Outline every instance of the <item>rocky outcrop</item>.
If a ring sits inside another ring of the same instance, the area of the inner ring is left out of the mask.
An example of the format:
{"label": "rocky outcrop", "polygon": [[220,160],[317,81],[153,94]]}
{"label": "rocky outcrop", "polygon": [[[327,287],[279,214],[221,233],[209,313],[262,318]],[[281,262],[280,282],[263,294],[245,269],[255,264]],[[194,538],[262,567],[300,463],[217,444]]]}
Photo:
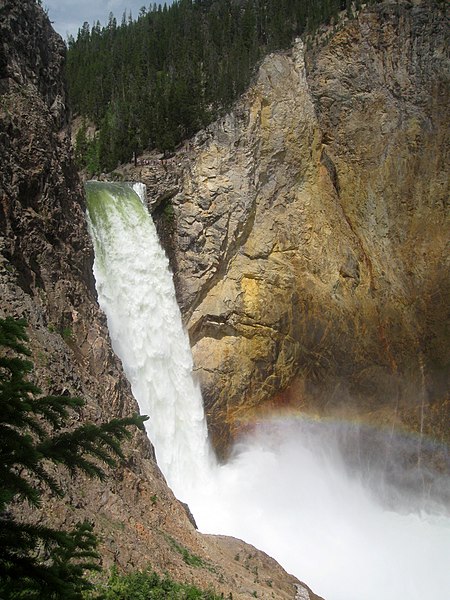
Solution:
{"label": "rocky outcrop", "polygon": [[[35,367],[34,378],[44,393],[83,396],[87,405],[77,419],[99,421],[131,414],[138,410],[121,368],[111,349],[104,317],[97,306],[91,268],[93,253],[86,227],[84,199],[80,182],[72,160],[64,89],[61,74],[64,58],[64,44],[52,29],[46,16],[34,0],[0,0],[0,318],[8,315],[26,318]],[[62,473],[58,476],[67,493],[63,501],[47,494],[43,509],[32,516],[37,521],[63,527],[86,518],[94,522],[100,540],[104,566],[116,565],[121,569],[150,567],[162,573],[167,572],[179,580],[213,588],[235,598],[248,598],[256,593],[261,598],[294,598],[296,579],[285,573],[277,563],[246,544],[226,538],[206,537],[197,532],[185,507],[173,496],[156,464],[151,444],[142,432],[137,431],[124,449],[128,460],[118,466],[105,482],[89,481],[80,476],[74,482]],[[255,583],[251,569],[237,567],[228,550],[234,543],[257,563],[261,579]],[[197,556],[194,567],[185,557]],[[269,586],[268,581],[277,581],[277,587]],[[26,518],[32,518],[26,506]]]}
{"label": "rocky outcrop", "polygon": [[175,222],[171,241],[173,270],[216,447],[224,455],[234,435],[256,412],[286,408],[361,415],[378,421],[403,422],[444,436],[449,407],[445,397],[448,372],[448,322],[445,304],[448,297],[448,173],[445,156],[448,139],[448,58],[446,52],[447,23],[442,3],[414,1],[381,4],[365,8],[351,20],[345,17],[306,48],[300,39],[289,52],[271,55],[262,63],[255,81],[233,111],[196,137],[189,151],[183,150],[173,159],[173,169],[178,172],[180,191],[172,200]]}

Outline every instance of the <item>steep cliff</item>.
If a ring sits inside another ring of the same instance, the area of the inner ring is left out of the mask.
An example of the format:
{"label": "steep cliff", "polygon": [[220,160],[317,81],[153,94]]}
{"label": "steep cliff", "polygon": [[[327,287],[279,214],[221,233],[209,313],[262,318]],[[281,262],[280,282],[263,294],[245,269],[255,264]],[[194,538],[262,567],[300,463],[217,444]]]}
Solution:
{"label": "steep cliff", "polygon": [[449,358],[447,300],[450,287],[448,275],[448,173],[445,153],[448,145],[448,57],[446,50],[448,26],[443,4],[427,1],[391,2],[365,8],[351,19],[345,17],[305,46],[299,39],[289,51],[266,57],[252,86],[231,112],[199,135],[165,167],[177,175],[179,191],[171,200],[174,214],[170,244],[175,278],[216,447],[224,454],[235,432],[258,413],[287,407],[350,416],[358,415],[380,422],[401,423],[445,437],[450,408],[446,392]]}
{"label": "steep cliff", "polygon": [[[36,371],[34,376],[44,393],[78,395],[88,402],[80,418],[101,421],[135,412],[137,407],[117,360],[112,352],[104,319],[97,306],[91,268],[93,252],[86,228],[82,188],[72,160],[65,93],[61,72],[65,53],[63,42],[54,32],[42,9],[32,0],[0,0],[0,318],[8,315],[26,317]],[[94,522],[100,538],[104,567],[116,564],[123,570],[149,566],[161,572],[168,572],[178,579],[232,594],[236,598],[251,597],[255,591],[261,598],[294,598],[296,579],[285,573],[275,561],[240,541],[223,537],[203,536],[196,531],[185,509],[173,496],[157,466],[151,444],[140,431],[125,448],[127,462],[119,466],[104,484],[79,477],[74,481],[61,474],[62,485],[68,491],[63,502],[48,494],[42,511],[31,514],[29,507],[23,507],[23,514],[40,522],[64,527],[85,518]],[[237,566],[233,557],[240,551],[247,560]],[[186,557],[198,556],[194,567]],[[254,582],[254,568],[261,578]]]}

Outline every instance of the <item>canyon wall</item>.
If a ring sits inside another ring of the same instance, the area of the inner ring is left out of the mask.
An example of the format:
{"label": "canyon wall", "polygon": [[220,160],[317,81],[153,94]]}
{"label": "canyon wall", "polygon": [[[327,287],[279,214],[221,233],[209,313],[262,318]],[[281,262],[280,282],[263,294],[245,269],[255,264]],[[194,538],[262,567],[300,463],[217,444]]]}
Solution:
{"label": "canyon wall", "polygon": [[[104,317],[97,306],[92,271],[93,251],[86,227],[84,196],[71,152],[65,89],[62,78],[65,50],[62,40],[52,29],[48,19],[34,0],[0,0],[0,316],[26,317],[35,370],[32,376],[45,394],[80,396],[86,400],[85,409],[73,418],[74,423],[86,421],[102,422],[112,418],[129,415],[138,410],[120,365],[112,351]],[[51,494],[46,494],[42,510],[33,512],[27,505],[18,509],[22,516],[40,523],[67,528],[84,519],[94,522],[105,567],[116,565],[121,571],[149,567],[182,581],[213,588],[235,598],[251,597],[289,599],[295,597],[297,579],[289,575],[272,559],[241,541],[221,536],[204,536],[197,532],[186,508],[172,495],[156,463],[152,446],[142,431],[135,431],[132,440],[124,446],[126,461],[115,468],[104,483],[79,476],[72,481],[63,471],[57,475],[66,494],[62,501]],[[235,560],[236,554],[243,558],[238,564]]]}
{"label": "canyon wall", "polygon": [[447,391],[449,348],[447,301],[450,289],[448,274],[448,85],[447,22],[443,5],[435,2],[388,2],[365,8],[351,20],[343,16],[338,26],[326,28],[313,40],[297,41],[291,50],[271,55],[263,61],[251,87],[230,113],[202,132],[164,166],[128,170],[151,182],[157,172],[166,179],[172,214],[166,210],[167,247],[171,257],[178,295],[189,333],[214,445],[225,456],[235,435],[261,413],[290,409],[352,418],[356,416],[379,423],[401,424],[445,438],[449,414]]}

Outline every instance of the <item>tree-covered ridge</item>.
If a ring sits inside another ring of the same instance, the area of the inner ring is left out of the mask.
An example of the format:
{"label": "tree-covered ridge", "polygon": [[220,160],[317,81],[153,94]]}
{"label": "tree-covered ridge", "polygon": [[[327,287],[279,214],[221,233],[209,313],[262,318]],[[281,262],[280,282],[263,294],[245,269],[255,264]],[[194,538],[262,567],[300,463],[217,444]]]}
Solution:
{"label": "tree-covered ridge", "polygon": [[120,25],[111,13],[107,27],[101,27],[99,22],[90,29],[88,22],[79,30],[77,40],[69,40],[67,68],[70,100],[74,114],[89,118],[100,129],[94,144],[87,143],[85,130],[81,130],[77,142],[80,158],[92,170],[112,170],[119,162],[128,161],[134,152],[156,148],[162,151],[170,151],[180,142],[213,120],[245,90],[255,66],[262,57],[271,51],[288,47],[294,37],[336,19],[341,10],[351,11],[352,0],[178,0],[168,7],[155,4],[147,10],[143,7],[136,22],[124,14]]}

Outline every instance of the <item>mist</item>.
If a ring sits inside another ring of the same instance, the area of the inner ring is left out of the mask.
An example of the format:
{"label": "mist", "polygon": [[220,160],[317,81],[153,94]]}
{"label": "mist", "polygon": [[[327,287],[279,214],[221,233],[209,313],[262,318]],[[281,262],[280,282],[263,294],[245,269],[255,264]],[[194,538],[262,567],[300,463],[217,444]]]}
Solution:
{"label": "mist", "polygon": [[[219,467],[206,488],[199,489],[188,501],[202,532],[226,534],[241,538],[270,554],[287,570],[303,580],[327,600],[381,600],[420,599],[447,600],[450,592],[450,490],[448,449],[430,441],[419,441],[417,437],[379,431],[353,424],[317,422],[303,418],[292,420],[276,420],[260,425],[236,447],[229,463]],[[448,474],[440,474],[434,469],[433,460],[438,455]],[[417,463],[417,451],[425,446],[430,460]]]}

